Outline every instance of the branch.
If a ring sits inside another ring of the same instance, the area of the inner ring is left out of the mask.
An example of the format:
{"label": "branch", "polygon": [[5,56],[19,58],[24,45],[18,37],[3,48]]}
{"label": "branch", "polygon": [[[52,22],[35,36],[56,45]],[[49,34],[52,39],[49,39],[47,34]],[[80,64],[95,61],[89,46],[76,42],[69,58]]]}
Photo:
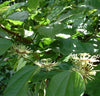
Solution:
{"label": "branch", "polygon": [[0,27],[8,33],[14,35],[12,36],[16,36],[16,40],[17,40],[21,42],[26,43],[28,44],[33,42],[33,40],[31,40],[24,38],[17,33],[13,32],[12,31],[7,29],[8,28],[4,28],[6,27],[1,24],[0,25],[0,26]]}

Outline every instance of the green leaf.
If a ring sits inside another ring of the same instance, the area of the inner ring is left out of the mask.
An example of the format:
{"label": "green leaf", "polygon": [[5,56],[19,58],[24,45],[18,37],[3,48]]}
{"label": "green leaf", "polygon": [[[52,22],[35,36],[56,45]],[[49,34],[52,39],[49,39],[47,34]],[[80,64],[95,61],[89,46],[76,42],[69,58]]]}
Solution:
{"label": "green leaf", "polygon": [[45,44],[43,45],[50,45],[52,42],[53,41],[49,38],[44,38],[42,42],[43,43]]}
{"label": "green leaf", "polygon": [[0,15],[3,15],[4,11],[5,13],[9,7],[10,6],[7,6],[0,8]]}
{"label": "green leaf", "polygon": [[45,72],[41,71],[33,77],[32,81],[34,82],[38,82],[46,79],[49,78],[49,79],[55,75],[55,74],[60,73],[59,71],[55,71]]}
{"label": "green leaf", "polygon": [[6,19],[6,20],[14,25],[22,25],[24,23],[21,21],[12,20],[10,19]]}
{"label": "green leaf", "polygon": [[15,12],[7,17],[7,19],[15,20],[19,21],[23,21],[27,19],[29,14],[28,11],[18,11],[20,12]]}
{"label": "green leaf", "polygon": [[66,14],[62,14],[61,17],[60,15],[56,22],[60,22],[63,21],[72,16],[72,14],[68,13],[64,13]]}
{"label": "green leaf", "polygon": [[100,0],[87,0],[87,2],[86,0],[87,4],[95,8],[100,10]]}
{"label": "green leaf", "polygon": [[4,54],[7,50],[8,49],[10,48],[12,44],[10,40],[0,38],[0,55]]}
{"label": "green leaf", "polygon": [[68,38],[69,39],[61,39],[61,38],[58,40],[60,51],[63,55],[67,55],[73,52],[74,53],[81,53],[85,52],[86,54],[86,52],[92,54],[90,53],[94,53],[94,47],[92,43],[87,42],[87,43],[79,41],[80,40]]}
{"label": "green leaf", "polygon": [[[100,83],[100,73],[99,71],[96,75],[94,80],[88,81],[88,83],[86,87],[87,91],[86,89],[86,94],[87,92],[89,96],[99,96],[100,94],[100,85],[99,87]],[[99,64],[96,68],[96,70],[100,70],[100,66]]]}
{"label": "green leaf", "polygon": [[53,27],[43,26],[44,27],[40,27],[38,30],[39,34],[45,37],[49,37],[54,38],[54,35],[52,33]]}
{"label": "green leaf", "polygon": [[28,88],[27,84],[29,79],[37,73],[39,72],[40,68],[36,66],[32,66],[28,65],[22,68],[22,69],[15,73],[15,75],[13,76],[8,84],[8,86],[6,90],[5,91],[4,96],[27,96],[27,86]]}
{"label": "green leaf", "polygon": [[40,0],[28,0],[28,4],[30,9],[36,9],[38,7]]}
{"label": "green leaf", "polygon": [[52,10],[50,16],[49,14],[47,18],[51,21],[56,19],[57,18],[57,14],[58,16],[63,10],[64,12],[64,10],[63,6],[62,6],[57,7],[59,6],[56,7]]}
{"label": "green leaf", "polygon": [[9,36],[8,33],[7,34],[4,30],[0,28],[0,36],[4,38],[7,36],[8,37]]}
{"label": "green leaf", "polygon": [[85,88],[84,80],[83,79],[79,73],[72,71],[66,71],[62,72],[56,75],[51,79],[48,90],[47,91],[47,96],[79,96],[84,92]]}
{"label": "green leaf", "polygon": [[19,70],[26,65],[27,61],[24,60],[24,58],[20,58],[18,61],[17,72]]}
{"label": "green leaf", "polygon": [[78,40],[76,40],[74,44],[77,46],[73,49],[75,49],[75,53],[88,53],[92,54],[96,52],[95,51],[94,48],[93,43],[87,42],[82,42]]}
{"label": "green leaf", "polygon": [[15,0],[11,0],[9,1],[5,1],[4,3],[0,4],[0,8],[7,6],[8,4],[14,1]]}
{"label": "green leaf", "polygon": [[6,11],[5,15],[8,15],[12,13],[13,12],[15,12],[13,11],[23,6],[25,6],[26,3],[24,2],[20,2],[22,3],[16,3],[13,5],[9,7],[11,8],[8,8],[7,13]]}
{"label": "green leaf", "polygon": [[57,23],[52,26],[44,26],[39,28],[38,30],[39,34],[43,36],[43,37],[50,38],[54,38],[56,34],[58,34],[62,32],[64,27],[63,24]]}
{"label": "green leaf", "polygon": [[69,54],[73,51],[74,47],[73,44],[74,40],[73,40],[69,38],[70,39],[59,39],[59,41],[60,45],[59,45],[61,53],[64,55],[68,55]]}

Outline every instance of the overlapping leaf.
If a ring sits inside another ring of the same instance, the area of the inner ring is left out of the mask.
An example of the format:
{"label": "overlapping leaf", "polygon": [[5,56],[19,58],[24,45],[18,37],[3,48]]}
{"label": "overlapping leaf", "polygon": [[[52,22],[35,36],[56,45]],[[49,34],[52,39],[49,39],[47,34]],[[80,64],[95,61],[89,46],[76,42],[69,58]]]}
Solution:
{"label": "overlapping leaf", "polygon": [[58,41],[60,49],[60,51],[63,55],[67,55],[71,53],[82,53],[86,52],[89,53],[93,53],[94,52],[94,48],[92,43],[88,43],[82,42],[76,39],[73,39],[69,38],[67,39],[59,39]]}
{"label": "overlapping leaf", "polygon": [[4,96],[27,96],[27,86],[28,88],[27,84],[29,79],[37,73],[38,73],[40,68],[39,68],[36,66],[26,66],[24,67],[15,74],[11,79],[6,90],[5,89],[5,93]]}
{"label": "overlapping leaf", "polygon": [[5,14],[6,15],[8,15],[15,11],[17,9],[25,5],[27,3],[24,2],[20,2],[22,3],[16,3],[8,8],[8,9]]}
{"label": "overlapping leaf", "polygon": [[79,96],[84,92],[85,88],[85,86],[84,81],[79,73],[72,71],[65,71],[63,72],[62,72],[56,75],[52,78],[50,82],[49,87],[47,90],[47,96]]}
{"label": "overlapping leaf", "polygon": [[8,49],[10,48],[12,44],[10,40],[0,38],[0,55],[4,54],[7,50]]}
{"label": "overlapping leaf", "polygon": [[20,12],[15,12],[7,17],[7,18],[12,20],[23,21],[27,19],[29,14],[28,11],[18,11]]}
{"label": "overlapping leaf", "polygon": [[89,5],[95,8],[100,10],[100,0],[88,0],[86,1],[87,5]]}
{"label": "overlapping leaf", "polygon": [[39,34],[43,36],[44,37],[54,38],[56,34],[58,34],[62,32],[64,27],[63,24],[55,23],[57,24],[55,24],[52,26],[44,26],[39,28],[38,30]]}

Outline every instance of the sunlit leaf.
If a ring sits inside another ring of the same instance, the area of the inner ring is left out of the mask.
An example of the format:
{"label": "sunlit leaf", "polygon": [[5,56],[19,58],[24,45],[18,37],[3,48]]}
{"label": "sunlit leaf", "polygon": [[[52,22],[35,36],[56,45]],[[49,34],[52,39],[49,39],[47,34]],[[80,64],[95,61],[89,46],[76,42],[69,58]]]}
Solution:
{"label": "sunlit leaf", "polygon": [[14,1],[15,0],[12,0],[8,1],[3,2],[5,3],[0,4],[0,9],[3,7],[7,6],[8,4]]}
{"label": "sunlit leaf", "polygon": [[25,58],[21,58],[18,60],[17,71],[24,67],[26,64],[27,62],[23,59]]}
{"label": "sunlit leaf", "polygon": [[25,5],[27,3],[24,2],[20,2],[22,3],[16,3],[8,8],[8,9],[5,14],[6,15],[8,15],[15,11],[17,9]]}
{"label": "sunlit leaf", "polygon": [[34,9],[38,7],[40,0],[28,0],[28,4],[30,9]]}
{"label": "sunlit leaf", "polygon": [[47,96],[79,96],[84,92],[85,88],[84,80],[83,79],[79,73],[72,71],[65,71],[63,72],[62,72],[56,75],[52,78],[50,82],[49,87],[47,90]]}

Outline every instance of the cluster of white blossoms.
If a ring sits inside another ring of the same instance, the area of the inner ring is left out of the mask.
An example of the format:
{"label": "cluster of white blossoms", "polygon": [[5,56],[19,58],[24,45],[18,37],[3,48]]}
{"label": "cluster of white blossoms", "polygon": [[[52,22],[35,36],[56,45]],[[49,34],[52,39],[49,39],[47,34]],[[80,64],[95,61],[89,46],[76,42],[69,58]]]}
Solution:
{"label": "cluster of white blossoms", "polygon": [[71,59],[74,64],[74,67],[73,65],[72,70],[79,72],[83,77],[86,82],[86,78],[90,79],[90,80],[94,78],[90,75],[94,75],[95,76],[97,71],[100,71],[98,70],[94,70],[94,67],[98,65],[95,65],[92,63],[97,62],[100,60],[96,60],[95,56],[91,56],[90,54],[86,53],[82,53],[78,54],[71,54]]}
{"label": "cluster of white blossoms", "polygon": [[50,71],[52,68],[53,67],[58,65],[58,63],[56,62],[51,62],[53,61],[49,58],[45,59],[41,59],[40,61],[35,61],[34,63],[40,67],[42,68],[46,68],[48,70],[46,71]]}
{"label": "cluster of white blossoms", "polygon": [[30,54],[32,51],[27,47],[21,44],[19,45],[14,44],[16,45],[13,45],[13,48],[15,52],[14,53],[19,55],[19,57],[22,56],[27,57],[28,55],[26,54]]}

